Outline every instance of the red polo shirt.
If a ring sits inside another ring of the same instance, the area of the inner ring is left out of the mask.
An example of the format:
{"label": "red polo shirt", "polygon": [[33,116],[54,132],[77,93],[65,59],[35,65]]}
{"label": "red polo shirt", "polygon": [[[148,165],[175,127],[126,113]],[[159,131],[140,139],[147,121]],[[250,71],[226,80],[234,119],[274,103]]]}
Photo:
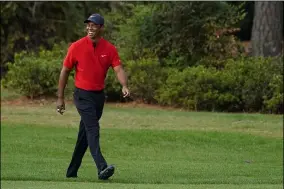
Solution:
{"label": "red polo shirt", "polygon": [[112,68],[121,64],[119,56],[115,46],[106,40],[102,38],[97,43],[96,47],[93,46],[93,43],[90,38],[86,36],[71,44],[68,50],[67,56],[65,58],[63,65],[68,68],[72,70],[75,66],[75,86],[82,89],[87,90],[100,90],[104,89],[104,83],[107,72],[110,66]]}

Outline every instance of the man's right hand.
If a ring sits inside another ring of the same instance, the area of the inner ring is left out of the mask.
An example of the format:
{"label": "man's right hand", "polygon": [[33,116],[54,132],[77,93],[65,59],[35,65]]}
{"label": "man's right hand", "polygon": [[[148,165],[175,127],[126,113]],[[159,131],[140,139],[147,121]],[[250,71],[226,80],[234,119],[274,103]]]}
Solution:
{"label": "man's right hand", "polygon": [[61,114],[62,116],[63,114],[65,109],[65,105],[64,98],[58,98],[57,101],[57,112]]}
{"label": "man's right hand", "polygon": [[68,78],[69,74],[71,70],[64,66],[63,65],[59,78],[58,90],[57,95],[58,95],[57,106],[57,112],[61,114],[62,116],[63,114],[65,109],[64,96],[64,91]]}

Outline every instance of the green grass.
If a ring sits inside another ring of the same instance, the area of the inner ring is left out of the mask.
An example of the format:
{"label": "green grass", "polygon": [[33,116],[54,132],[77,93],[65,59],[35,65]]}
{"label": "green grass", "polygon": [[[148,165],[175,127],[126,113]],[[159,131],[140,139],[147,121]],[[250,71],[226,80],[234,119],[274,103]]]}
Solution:
{"label": "green grass", "polygon": [[[160,130],[188,130],[211,131],[238,132],[264,136],[268,136],[282,138],[283,134],[282,116],[278,115],[252,114],[238,113],[234,114],[222,113],[192,112],[165,110],[161,110],[145,108],[136,108],[132,107],[126,108],[117,107],[112,105],[106,105],[101,122],[103,128],[124,129],[137,129]],[[3,122],[22,124],[31,124],[41,126],[48,126],[53,125],[59,127],[66,127],[77,128],[79,119],[78,114],[75,108],[71,103],[66,106],[66,112],[64,116],[57,114],[55,109],[56,105],[54,104],[29,106],[6,106],[1,109],[2,114],[1,118]]]}
{"label": "green grass", "polygon": [[116,165],[117,169],[114,176],[105,183],[97,179],[95,166],[88,150],[78,174],[79,178],[70,180],[65,178],[65,172],[72,154],[77,134],[79,117],[73,105],[68,105],[66,115],[62,116],[55,113],[54,105],[36,106],[22,106],[2,106],[1,123],[1,188],[39,188],[43,189],[50,188],[123,188],[127,189],[138,188],[151,188],[155,189],[162,188],[221,188],[281,188],[283,183],[283,168],[282,117],[274,115],[250,114],[237,114],[171,111],[142,108],[123,108],[107,105],[101,123],[101,140],[102,150],[108,162]]}
{"label": "green grass", "polygon": [[39,181],[35,182],[31,181],[2,181],[2,188],[9,189],[24,189],[22,188],[31,189],[48,189],[61,188],[68,189],[66,188],[79,189],[88,189],[92,188],[99,189],[229,189],[227,188],[234,189],[282,189],[281,185],[270,185],[266,184],[258,185],[260,184],[248,185],[238,185],[228,184],[214,185],[210,184],[206,185],[202,184],[194,185],[170,184],[130,184],[108,183],[97,183],[75,182],[77,183],[71,182],[49,182]]}

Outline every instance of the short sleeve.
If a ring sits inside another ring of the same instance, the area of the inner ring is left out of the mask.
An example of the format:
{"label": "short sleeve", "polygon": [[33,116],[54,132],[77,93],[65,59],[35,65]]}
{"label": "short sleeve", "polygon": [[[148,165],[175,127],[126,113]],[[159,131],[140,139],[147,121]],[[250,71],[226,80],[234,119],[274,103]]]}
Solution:
{"label": "short sleeve", "polygon": [[76,61],[75,56],[75,52],[74,48],[75,50],[73,43],[68,49],[68,51],[63,63],[64,66],[70,69],[73,69],[74,66]]}
{"label": "short sleeve", "polygon": [[119,56],[118,53],[117,49],[114,47],[112,50],[111,66],[113,68],[117,66],[121,65],[121,61]]}

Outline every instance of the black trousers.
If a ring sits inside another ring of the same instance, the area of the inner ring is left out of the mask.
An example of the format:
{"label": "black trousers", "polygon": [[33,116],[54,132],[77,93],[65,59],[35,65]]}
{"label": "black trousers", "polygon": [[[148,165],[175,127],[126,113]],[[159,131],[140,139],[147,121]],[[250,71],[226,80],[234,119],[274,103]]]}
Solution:
{"label": "black trousers", "polygon": [[68,167],[66,176],[77,176],[77,173],[82,161],[82,159],[89,145],[90,151],[95,163],[98,170],[98,173],[107,167],[107,163],[102,154],[100,148],[99,138],[100,136],[100,129],[99,120],[102,115],[104,106],[105,96],[103,91],[88,91],[77,88],[75,88],[74,95],[74,100],[77,110],[81,117],[78,136],[76,144],[69,167]]}

